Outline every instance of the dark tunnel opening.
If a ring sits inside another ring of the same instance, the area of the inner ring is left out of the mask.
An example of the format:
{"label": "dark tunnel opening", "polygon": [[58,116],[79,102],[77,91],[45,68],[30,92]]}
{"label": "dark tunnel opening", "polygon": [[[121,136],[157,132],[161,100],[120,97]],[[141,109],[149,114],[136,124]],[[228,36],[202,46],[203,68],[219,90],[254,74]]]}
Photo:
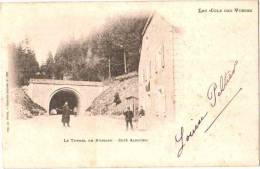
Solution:
{"label": "dark tunnel opening", "polygon": [[71,110],[75,110],[75,106],[77,110],[78,109],[79,101],[77,96],[75,92],[68,90],[63,90],[58,92],[53,95],[50,101],[49,108],[49,114],[53,114],[50,112],[54,109],[56,109],[57,114],[62,114],[61,110],[65,103],[66,102],[68,102],[68,105]]}

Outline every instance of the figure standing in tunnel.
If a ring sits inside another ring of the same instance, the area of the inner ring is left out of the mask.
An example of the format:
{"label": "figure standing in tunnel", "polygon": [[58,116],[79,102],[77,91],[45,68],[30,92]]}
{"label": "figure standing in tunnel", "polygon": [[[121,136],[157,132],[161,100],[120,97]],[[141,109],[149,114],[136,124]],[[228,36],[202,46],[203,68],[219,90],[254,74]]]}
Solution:
{"label": "figure standing in tunnel", "polygon": [[70,123],[69,125],[70,119],[70,111],[71,111],[68,105],[68,104],[67,100],[62,108],[62,121],[64,128],[66,125],[66,123],[68,127],[70,127]]}

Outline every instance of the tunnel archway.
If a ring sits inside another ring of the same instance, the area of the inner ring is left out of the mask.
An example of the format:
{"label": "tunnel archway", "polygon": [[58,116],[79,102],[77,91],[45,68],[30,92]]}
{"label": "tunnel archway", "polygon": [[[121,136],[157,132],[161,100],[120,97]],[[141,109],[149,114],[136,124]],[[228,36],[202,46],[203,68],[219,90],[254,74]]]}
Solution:
{"label": "tunnel archway", "polygon": [[49,113],[51,116],[51,111],[52,109],[56,109],[57,110],[57,114],[61,114],[62,112],[60,110],[66,101],[67,103],[68,101],[68,105],[71,110],[75,110],[75,106],[76,108],[76,110],[79,111],[80,102],[78,93],[72,89],[68,88],[63,88],[56,91],[51,95],[49,103]]}

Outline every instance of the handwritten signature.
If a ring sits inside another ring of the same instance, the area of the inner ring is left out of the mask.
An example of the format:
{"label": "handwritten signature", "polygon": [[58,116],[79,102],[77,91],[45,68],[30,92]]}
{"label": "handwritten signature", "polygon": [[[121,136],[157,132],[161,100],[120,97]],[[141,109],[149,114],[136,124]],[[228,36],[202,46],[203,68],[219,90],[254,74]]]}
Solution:
{"label": "handwritten signature", "polygon": [[[207,94],[207,98],[210,100],[212,108],[213,107],[216,105],[217,96],[219,96],[220,97],[225,90],[230,81],[235,73],[236,69],[236,65],[238,64],[238,61],[235,61],[233,68],[233,70],[231,71],[225,72],[224,79],[222,75],[220,76],[219,87],[216,85],[218,84],[214,82],[209,86]],[[218,89],[218,92],[217,90]]]}
{"label": "handwritten signature", "polygon": [[[207,93],[207,97],[209,100],[211,107],[215,107],[217,102],[217,96],[220,97],[225,90],[227,86],[232,78],[236,71],[236,67],[238,63],[236,60],[233,66],[233,69],[234,70],[225,72],[224,78],[221,74],[219,82],[219,86],[217,86],[217,83],[213,82],[209,87]],[[182,155],[185,145],[189,142],[196,132],[201,124],[207,116],[208,112],[201,116],[200,118],[194,126],[194,128],[186,135],[184,135],[184,128],[185,127],[181,126],[179,137],[177,133],[175,136],[175,141],[180,144],[180,148],[178,150],[177,157],[179,157]],[[209,130],[219,117],[233,100],[239,93],[242,89],[243,88],[239,88],[239,89],[233,96],[225,105],[206,129],[204,132],[205,133]]]}
{"label": "handwritten signature", "polygon": [[185,142],[189,142],[190,138],[195,134],[201,123],[207,115],[208,113],[209,112],[205,113],[206,114],[202,116],[195,125],[193,130],[188,133],[189,134],[184,137],[184,129],[185,128],[181,127],[181,133],[179,137],[177,139],[177,135],[175,135],[175,141],[178,142],[176,143],[181,142],[181,146],[178,151],[177,156],[178,157],[180,157],[182,154],[185,144]]}

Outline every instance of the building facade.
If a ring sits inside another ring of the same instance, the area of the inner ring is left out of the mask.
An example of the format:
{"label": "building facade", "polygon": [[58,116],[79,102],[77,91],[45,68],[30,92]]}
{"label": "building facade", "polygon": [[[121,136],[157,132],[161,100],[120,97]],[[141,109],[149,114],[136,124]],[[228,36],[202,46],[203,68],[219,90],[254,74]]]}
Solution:
{"label": "building facade", "polygon": [[147,118],[155,119],[168,120],[174,118],[174,74],[173,43],[173,26],[168,23],[164,18],[159,15],[155,14],[149,18],[143,31],[143,36],[142,45],[140,53],[141,53],[139,67],[139,106],[141,106],[145,109]]}

